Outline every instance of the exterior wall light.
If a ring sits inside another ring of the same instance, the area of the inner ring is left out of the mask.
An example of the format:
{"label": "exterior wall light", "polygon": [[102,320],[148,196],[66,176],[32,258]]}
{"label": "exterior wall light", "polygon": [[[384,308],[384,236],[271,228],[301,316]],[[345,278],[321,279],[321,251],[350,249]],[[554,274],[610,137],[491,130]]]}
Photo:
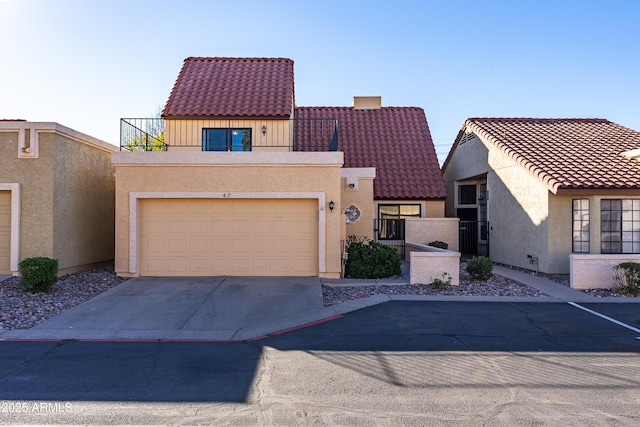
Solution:
{"label": "exterior wall light", "polygon": [[332,201],[329,202],[329,207],[330,211],[334,211],[333,210],[335,206],[334,202]]}
{"label": "exterior wall light", "polygon": [[267,129],[266,125],[262,125],[261,129],[262,135],[266,135]]}

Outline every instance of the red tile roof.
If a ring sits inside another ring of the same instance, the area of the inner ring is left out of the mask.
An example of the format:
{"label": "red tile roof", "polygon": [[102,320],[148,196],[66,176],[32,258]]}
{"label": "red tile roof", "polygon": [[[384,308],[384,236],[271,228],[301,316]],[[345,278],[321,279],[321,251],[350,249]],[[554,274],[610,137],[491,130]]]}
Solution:
{"label": "red tile roof", "polygon": [[465,130],[473,132],[486,141],[493,144],[508,156],[555,192],[561,189],[640,189],[640,162],[622,155],[621,153],[640,148],[640,132],[625,127],[604,119],[546,119],[524,118],[471,118],[466,121],[443,166],[444,171]]}
{"label": "red tile roof", "polygon": [[[355,109],[351,107],[296,107],[295,119],[338,119],[339,151],[344,152],[344,168],[375,167],[374,199],[446,199],[446,191],[426,118],[423,109],[414,107],[383,107],[379,109]],[[296,140],[304,146],[304,141]]]}
{"label": "red tile roof", "polygon": [[224,118],[239,117],[272,118],[291,118],[294,106],[294,84],[293,61],[285,58],[209,58],[191,57],[186,59],[163,111],[163,117],[175,118],[216,117]]}

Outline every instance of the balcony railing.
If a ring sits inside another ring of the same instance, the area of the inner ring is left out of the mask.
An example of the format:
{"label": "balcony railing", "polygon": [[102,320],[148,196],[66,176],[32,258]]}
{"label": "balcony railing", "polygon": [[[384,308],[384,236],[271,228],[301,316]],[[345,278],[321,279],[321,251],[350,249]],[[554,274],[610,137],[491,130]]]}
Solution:
{"label": "balcony railing", "polygon": [[160,118],[129,118],[127,119],[121,119],[120,128],[120,146],[121,150],[136,151],[167,151],[166,136],[166,128],[164,119]]}
{"label": "balcony railing", "polygon": [[[226,146],[228,151],[311,151],[315,152],[338,151],[338,123],[336,119],[301,119],[279,120],[220,120],[212,119],[170,120],[166,121],[161,118],[121,118],[121,133],[120,144],[121,150],[136,151],[192,151],[209,150],[215,145],[216,151],[225,151],[223,140],[221,150],[219,138],[212,144],[205,143],[205,129],[229,130],[229,142]],[[240,143],[232,142],[232,136],[240,133],[245,137]]]}

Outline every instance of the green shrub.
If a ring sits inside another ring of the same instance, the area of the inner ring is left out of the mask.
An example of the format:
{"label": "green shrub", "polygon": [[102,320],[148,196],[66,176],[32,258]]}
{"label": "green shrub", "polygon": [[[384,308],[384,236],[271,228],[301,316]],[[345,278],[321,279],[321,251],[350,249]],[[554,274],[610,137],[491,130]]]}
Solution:
{"label": "green shrub", "polygon": [[480,280],[485,280],[489,279],[493,275],[492,271],[493,263],[490,258],[483,256],[477,256],[472,258],[467,261],[466,271],[470,274],[473,279]]}
{"label": "green shrub", "polygon": [[434,241],[429,243],[428,242],[428,246],[431,246],[443,249],[448,249],[448,245],[446,242],[440,241]]}
{"label": "green shrub", "polygon": [[432,281],[431,285],[436,289],[444,289],[448,288],[451,284],[452,279],[451,275],[445,272],[446,273],[442,273],[441,278],[439,277],[433,278]]}
{"label": "green shrub", "polygon": [[23,289],[29,292],[48,292],[57,280],[58,264],[58,260],[45,257],[34,257],[28,258],[21,261],[18,266],[21,277],[20,284]]}
{"label": "green shrub", "polygon": [[638,295],[640,292],[640,263],[630,262],[623,262],[614,267],[613,277],[616,288],[620,290],[623,293],[633,295]]}
{"label": "green shrub", "polygon": [[401,258],[395,248],[373,241],[366,241],[366,239],[359,239],[356,238],[348,240],[348,245],[347,250],[348,256],[345,271],[345,276],[353,278],[372,279],[383,278],[401,275]]}

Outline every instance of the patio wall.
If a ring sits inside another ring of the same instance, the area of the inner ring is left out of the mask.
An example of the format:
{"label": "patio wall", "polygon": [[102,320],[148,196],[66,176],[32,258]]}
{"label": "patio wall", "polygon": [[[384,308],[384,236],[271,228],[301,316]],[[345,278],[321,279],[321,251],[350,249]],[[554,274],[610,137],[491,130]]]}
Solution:
{"label": "patio wall", "polygon": [[445,272],[451,276],[451,285],[457,285],[460,283],[459,279],[460,253],[424,245],[406,243],[406,250],[410,255],[410,284],[427,284],[432,282],[436,278],[442,278]]}
{"label": "patio wall", "polygon": [[406,239],[407,244],[417,244],[425,246],[430,242],[435,241],[442,241],[448,244],[448,249],[452,251],[459,251],[459,246],[458,242],[459,238],[459,218],[416,218],[414,219],[406,219],[405,224]]}
{"label": "patio wall", "polygon": [[620,254],[590,254],[586,255],[570,254],[570,287],[576,289],[592,289],[601,288],[606,289],[610,288],[614,285],[612,275],[613,271],[613,267],[623,262],[640,262],[640,255]]}

